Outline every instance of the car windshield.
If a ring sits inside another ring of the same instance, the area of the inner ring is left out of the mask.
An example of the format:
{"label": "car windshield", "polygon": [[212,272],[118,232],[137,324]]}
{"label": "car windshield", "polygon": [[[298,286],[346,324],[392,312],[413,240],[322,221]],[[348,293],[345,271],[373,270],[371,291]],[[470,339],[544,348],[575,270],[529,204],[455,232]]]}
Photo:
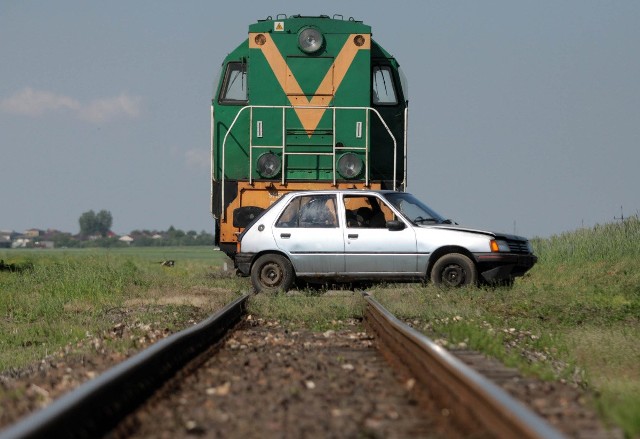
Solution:
{"label": "car windshield", "polygon": [[404,216],[408,220],[415,224],[452,224],[451,220],[446,219],[431,209],[418,199],[411,194],[407,193],[387,193],[383,196],[400,211]]}

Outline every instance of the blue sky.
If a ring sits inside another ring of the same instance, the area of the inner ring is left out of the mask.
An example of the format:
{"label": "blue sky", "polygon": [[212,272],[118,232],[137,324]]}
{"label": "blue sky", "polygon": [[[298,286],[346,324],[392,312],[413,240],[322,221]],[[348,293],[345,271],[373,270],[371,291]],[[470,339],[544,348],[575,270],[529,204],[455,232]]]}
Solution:
{"label": "blue sky", "polygon": [[519,1],[404,1],[391,4],[379,1],[323,1],[320,8],[309,2],[276,1],[266,2],[158,1],[0,1],[0,229],[54,228],[77,233],[79,215],[88,210],[110,210],[114,219],[113,230],[121,234],[136,229],[167,229],[170,225],[187,230],[212,230],[209,208],[209,108],[214,80],[224,56],[246,38],[248,25],[271,14],[341,15],[358,19],[372,26],[374,39],[398,59],[410,83],[409,189],[442,214],[465,225],[535,236],[546,236],[610,221],[619,216],[637,214],[640,209],[640,55],[640,1]]}

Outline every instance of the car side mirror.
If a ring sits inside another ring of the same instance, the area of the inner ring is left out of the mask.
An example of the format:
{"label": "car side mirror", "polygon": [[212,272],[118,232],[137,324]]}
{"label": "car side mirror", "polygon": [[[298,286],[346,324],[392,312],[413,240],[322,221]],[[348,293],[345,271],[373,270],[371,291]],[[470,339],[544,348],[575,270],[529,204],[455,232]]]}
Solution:
{"label": "car side mirror", "polygon": [[397,220],[386,221],[386,228],[391,231],[397,231],[402,230],[406,227],[405,226],[404,222]]}

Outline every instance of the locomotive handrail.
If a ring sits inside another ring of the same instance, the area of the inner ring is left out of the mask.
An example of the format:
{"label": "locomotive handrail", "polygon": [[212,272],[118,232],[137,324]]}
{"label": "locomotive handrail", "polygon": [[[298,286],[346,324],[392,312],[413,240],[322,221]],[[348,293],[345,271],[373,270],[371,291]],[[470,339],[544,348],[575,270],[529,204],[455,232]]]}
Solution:
{"label": "locomotive handrail", "polygon": [[404,145],[403,152],[404,157],[403,160],[403,181],[402,185],[403,191],[407,191],[407,174],[408,158],[407,154],[408,144],[408,107],[405,107],[404,112],[404,137],[403,141]]}
{"label": "locomotive handrail", "polygon": [[[309,105],[301,106],[288,105],[284,106],[260,105],[249,105],[241,108],[236,115],[226,131],[222,144],[221,171],[221,221],[226,219],[225,196],[225,160],[227,140],[240,116],[245,110],[249,109],[250,114],[249,127],[249,185],[253,180],[253,148],[282,148],[282,158],[281,169],[282,175],[281,184],[285,184],[286,175],[285,164],[286,155],[329,155],[333,156],[332,165],[332,171],[333,185],[336,186],[336,167],[335,158],[337,150],[365,150],[365,185],[369,186],[369,114],[373,111],[382,123],[393,142],[393,190],[396,190],[397,170],[397,142],[392,132],[378,111],[371,107],[338,107],[316,106]],[[322,153],[286,152],[286,109],[331,109],[333,113],[332,126],[332,153]],[[335,118],[337,109],[348,111],[360,110],[366,112],[365,135],[365,147],[336,147]],[[255,108],[270,109],[282,109],[282,145],[253,145],[253,112]],[[406,163],[405,164],[403,187],[406,187]],[[406,134],[405,132],[404,160],[406,161]]]}
{"label": "locomotive handrail", "polygon": [[212,103],[210,113],[210,177],[211,181],[210,196],[210,211],[214,220],[216,219],[213,199],[214,195],[214,187],[213,183],[215,174],[215,161],[214,150],[215,128],[215,118],[214,107]]}

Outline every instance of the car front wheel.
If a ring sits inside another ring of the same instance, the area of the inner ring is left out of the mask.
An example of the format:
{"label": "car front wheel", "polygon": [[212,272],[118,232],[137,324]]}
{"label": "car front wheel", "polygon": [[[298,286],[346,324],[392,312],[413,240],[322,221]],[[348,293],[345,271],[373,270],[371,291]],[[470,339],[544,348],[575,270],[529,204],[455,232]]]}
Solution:
{"label": "car front wheel", "polygon": [[457,253],[450,253],[439,258],[435,263],[431,272],[431,280],[435,285],[450,288],[462,287],[469,285],[476,285],[478,276],[476,268],[473,262],[465,255]]}
{"label": "car front wheel", "polygon": [[293,284],[295,276],[292,265],[288,259],[283,256],[276,254],[266,254],[259,257],[252,266],[251,271],[251,279],[254,290],[258,293],[274,293],[278,291],[287,291]]}

